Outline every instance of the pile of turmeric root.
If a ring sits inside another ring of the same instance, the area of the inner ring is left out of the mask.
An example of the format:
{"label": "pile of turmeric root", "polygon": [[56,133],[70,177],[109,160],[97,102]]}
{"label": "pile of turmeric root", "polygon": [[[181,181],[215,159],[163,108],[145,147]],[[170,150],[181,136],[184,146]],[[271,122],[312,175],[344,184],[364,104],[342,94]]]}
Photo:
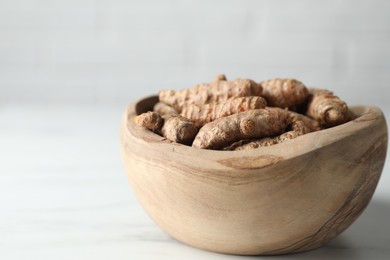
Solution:
{"label": "pile of turmeric root", "polygon": [[134,118],[134,122],[139,126],[146,128],[172,141],[198,148],[230,151],[252,149],[281,143],[308,133],[339,125],[351,120],[351,114],[346,103],[329,91],[324,89],[308,88],[299,80],[277,78],[258,83],[249,79],[243,79],[227,80],[225,75],[218,75],[214,81],[210,83],[199,84],[190,89],[178,90],[163,90],[159,92],[159,102],[154,106],[153,110],[139,115]]}

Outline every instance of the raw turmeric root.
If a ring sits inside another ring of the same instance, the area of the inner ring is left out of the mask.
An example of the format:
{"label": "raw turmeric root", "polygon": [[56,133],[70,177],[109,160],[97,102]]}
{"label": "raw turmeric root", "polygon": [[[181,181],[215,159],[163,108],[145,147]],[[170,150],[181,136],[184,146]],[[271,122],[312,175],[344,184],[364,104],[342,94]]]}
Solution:
{"label": "raw turmeric root", "polygon": [[321,129],[318,122],[303,115],[290,111],[288,111],[288,117],[289,127],[290,131],[285,132],[278,136],[274,137],[267,137],[259,139],[241,140],[234,143],[228,146],[223,148],[223,150],[231,151],[234,150],[242,150],[253,149],[273,145],[287,141],[308,133],[320,130]]}
{"label": "raw turmeric root", "polygon": [[242,150],[255,149],[261,147],[271,146],[272,145],[277,144],[277,140],[275,138],[269,137],[263,137],[265,138],[255,139],[246,139],[237,141],[228,146],[225,147],[221,150],[228,151],[235,151]]}
{"label": "raw turmeric root", "polygon": [[316,131],[321,130],[321,128],[318,122],[303,115],[292,112],[290,112],[291,123],[290,128],[291,130],[284,133],[276,137],[275,138],[276,143],[282,143],[284,142],[306,134],[312,132]]}
{"label": "raw turmeric root", "polygon": [[226,117],[220,118],[203,126],[199,131],[192,145],[192,147],[210,149],[219,149],[234,142],[242,139],[257,138],[276,135],[282,133],[286,128],[288,124],[288,112],[285,110],[277,108],[268,108],[264,109],[251,110],[231,115]]}
{"label": "raw turmeric root", "polygon": [[310,117],[318,121],[322,126],[326,127],[330,127],[338,125],[344,123],[349,119],[350,115],[348,111],[348,108],[346,103],[336,96],[330,91],[322,89],[310,89],[310,94],[311,96],[308,105],[306,114]]}
{"label": "raw turmeric root", "polygon": [[134,122],[139,126],[146,128],[155,132],[159,132],[161,129],[163,125],[163,119],[158,113],[149,111],[150,112],[143,113],[135,117],[134,118]]}
{"label": "raw turmeric root", "polygon": [[166,115],[162,117],[159,113],[148,111],[150,112],[143,113],[135,117],[134,116],[134,121],[138,126],[146,128],[155,132],[174,142],[190,145],[194,139],[199,129],[189,120],[179,115]]}
{"label": "raw turmeric root", "polygon": [[262,96],[266,98],[269,107],[270,106],[284,108],[294,108],[305,102],[309,94],[308,90],[305,85],[301,82],[297,80],[293,79],[286,79],[277,78],[265,81],[260,83],[263,89]]}
{"label": "raw turmeric root", "polygon": [[223,102],[215,103],[215,102],[202,105],[197,105],[193,104],[185,106],[182,111],[181,115],[191,120],[195,125],[199,127],[204,125],[216,119],[249,110],[265,108],[266,106],[266,101],[264,98],[257,96],[251,96],[249,97],[238,97],[230,98]]}
{"label": "raw turmeric root", "polygon": [[289,111],[289,113],[288,118],[291,130],[301,132],[304,134],[316,131],[321,130],[321,126],[320,125],[317,121],[306,116],[292,111]]}
{"label": "raw turmeric root", "polygon": [[169,140],[179,143],[190,145],[194,139],[199,129],[189,120],[179,115],[168,115],[164,117],[164,124],[162,128],[162,135]]}
{"label": "raw turmeric root", "polygon": [[277,78],[256,83],[252,80],[246,79],[227,80],[225,75],[221,74],[216,76],[213,82],[195,85],[192,89],[177,90],[163,90],[159,92],[159,102],[154,106],[153,111],[142,114],[134,118],[134,122],[138,125],[149,129],[174,142],[190,145],[196,148],[231,150],[245,150],[278,144],[321,129],[338,125],[354,118],[353,114],[348,110],[347,104],[329,91],[321,89],[307,89],[303,83],[295,79]]}
{"label": "raw turmeric root", "polygon": [[221,76],[217,76],[217,78],[214,82],[199,84],[190,89],[178,90],[163,90],[159,92],[159,100],[175,108],[180,113],[185,105],[194,104],[203,105],[212,102],[218,102],[225,101],[230,97],[259,96],[261,93],[261,86],[252,80],[246,79],[239,79],[228,81]]}
{"label": "raw turmeric root", "polygon": [[178,114],[178,112],[172,107],[164,103],[160,102],[159,102],[155,104],[153,108],[153,111],[156,112],[162,116],[167,115],[171,115]]}
{"label": "raw turmeric root", "polygon": [[226,81],[227,79],[225,74],[219,74],[215,77],[215,81]]}

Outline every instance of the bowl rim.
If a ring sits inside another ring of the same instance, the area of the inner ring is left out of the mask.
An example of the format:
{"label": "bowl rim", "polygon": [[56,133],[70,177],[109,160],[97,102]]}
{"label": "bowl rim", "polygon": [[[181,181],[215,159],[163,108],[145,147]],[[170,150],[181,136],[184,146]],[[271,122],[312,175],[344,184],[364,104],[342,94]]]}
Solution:
{"label": "bowl rim", "polygon": [[127,108],[123,116],[122,125],[125,135],[130,136],[139,142],[152,147],[159,147],[168,151],[173,151],[185,154],[191,157],[197,157],[208,160],[222,160],[239,157],[246,158],[265,157],[270,158],[275,157],[287,159],[293,158],[341,141],[345,138],[374,125],[380,124],[383,120],[387,131],[386,121],[383,113],[380,108],[373,106],[349,106],[350,110],[357,116],[354,119],[343,124],[303,135],[291,140],[282,143],[256,149],[252,149],[237,151],[228,151],[201,149],[177,143],[172,142],[161,136],[151,131],[136,125],[132,120],[136,115],[146,111],[140,109],[142,103],[156,103],[159,96],[153,95],[142,98],[131,103]]}

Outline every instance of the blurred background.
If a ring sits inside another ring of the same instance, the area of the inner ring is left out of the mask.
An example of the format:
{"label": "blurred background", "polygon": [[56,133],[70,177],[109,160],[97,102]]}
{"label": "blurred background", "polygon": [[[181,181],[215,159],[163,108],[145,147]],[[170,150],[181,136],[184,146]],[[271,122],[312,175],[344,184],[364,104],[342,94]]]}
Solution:
{"label": "blurred background", "polygon": [[[377,105],[390,117],[390,0],[332,0],[324,1],[302,0],[216,0],[212,1],[200,0],[0,0],[0,259],[227,259],[225,255],[214,254],[187,247],[175,241],[158,228],[143,211],[130,188],[122,164],[119,149],[119,126],[123,112],[129,103],[145,96],[155,94],[161,89],[176,89],[187,88],[201,82],[210,82],[218,73],[225,73],[231,79],[242,77],[260,81],[276,77],[294,77],[308,86],[326,88],[333,91],[350,105]],[[305,258],[295,254],[295,259],[389,259],[390,170],[387,162],[372,202],[360,219],[338,240],[322,249],[309,252]],[[240,259],[231,255],[228,259]]]}
{"label": "blurred background", "polygon": [[360,1],[335,0],[325,1],[300,0],[294,1],[283,0],[269,1],[244,0],[240,1],[224,0],[209,1],[173,0],[156,1],[94,0],[70,0],[64,1],[42,0],[0,0],[0,102],[56,102],[118,103],[125,104],[140,97],[156,93],[159,89],[168,88],[176,89],[190,87],[196,83],[210,81],[217,73],[226,73],[228,78],[247,77],[258,81],[275,77],[295,77],[310,86],[329,88],[352,104],[381,104],[389,101],[390,63],[390,2],[386,0]]}

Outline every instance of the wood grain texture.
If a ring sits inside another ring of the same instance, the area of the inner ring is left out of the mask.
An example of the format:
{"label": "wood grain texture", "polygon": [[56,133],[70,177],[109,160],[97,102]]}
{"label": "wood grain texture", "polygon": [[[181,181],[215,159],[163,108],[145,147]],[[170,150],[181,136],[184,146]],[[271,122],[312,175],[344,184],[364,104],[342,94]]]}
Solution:
{"label": "wood grain texture", "polygon": [[147,130],[134,125],[132,118],[137,114],[150,110],[157,101],[157,97],[150,97],[130,105],[123,117],[121,125],[121,149],[123,161],[133,189],[145,210],[160,227],[177,240],[202,249],[223,253],[248,255],[292,253],[316,248],[326,243],[346,229],[361,213],[370,201],[379,180],[385,161],[388,135],[385,119],[380,109],[373,107],[352,107],[352,111],[359,116],[354,120],[339,126],[305,135],[284,143],[254,150],[238,151],[217,151],[198,149],[173,143]]}

